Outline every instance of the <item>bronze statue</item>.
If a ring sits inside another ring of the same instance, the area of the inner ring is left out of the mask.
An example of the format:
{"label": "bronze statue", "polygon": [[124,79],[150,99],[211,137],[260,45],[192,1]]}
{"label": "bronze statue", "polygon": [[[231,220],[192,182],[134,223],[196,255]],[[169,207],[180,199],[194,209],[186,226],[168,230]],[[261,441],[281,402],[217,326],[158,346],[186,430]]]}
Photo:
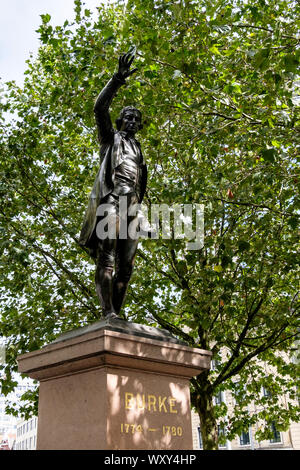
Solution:
{"label": "bronze statue", "polygon": [[[133,268],[139,238],[133,237],[120,237],[120,229],[121,217],[119,204],[121,196],[125,197],[127,202],[127,225],[137,220],[137,214],[128,215],[135,212],[130,210],[134,205],[142,202],[146,188],[147,176],[147,169],[139,143],[135,138],[136,132],[142,128],[141,112],[135,108],[130,106],[124,108],[116,122],[117,131],[113,127],[109,113],[110,105],[119,88],[126,83],[125,79],[134,73],[137,69],[129,70],[135,56],[130,52],[119,57],[118,72],[114,74],[99,95],[95,103],[94,110],[100,145],[100,168],[97,175],[90,195],[89,202],[81,232],[79,244],[89,249],[91,257],[96,261],[96,271],[95,275],[96,291],[102,307],[104,317],[118,317],[123,303]],[[101,208],[108,208],[106,213],[115,230],[116,236],[102,239],[97,236],[97,226],[101,220]]]}

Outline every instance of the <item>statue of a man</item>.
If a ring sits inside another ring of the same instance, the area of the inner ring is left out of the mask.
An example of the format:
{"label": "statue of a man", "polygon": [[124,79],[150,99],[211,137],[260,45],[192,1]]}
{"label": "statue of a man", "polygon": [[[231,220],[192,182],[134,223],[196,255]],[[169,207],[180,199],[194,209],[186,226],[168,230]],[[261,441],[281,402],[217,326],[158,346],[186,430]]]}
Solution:
{"label": "statue of a man", "polygon": [[[120,197],[127,202],[127,225],[135,221],[138,216],[136,211],[129,211],[134,206],[142,202],[146,187],[147,177],[147,169],[139,143],[135,138],[135,133],[142,128],[141,117],[141,112],[135,108],[130,106],[124,108],[116,122],[117,131],[113,127],[109,112],[110,105],[119,88],[125,84],[125,79],[134,73],[137,69],[129,70],[135,56],[130,53],[120,56],[118,71],[109,81],[97,98],[94,108],[100,146],[100,168],[94,183],[80,236],[80,244],[88,248],[92,257],[96,262],[96,271],[95,275],[96,291],[102,307],[104,317],[118,317],[123,303],[130,278],[132,273],[138,241],[138,237],[119,237],[121,220],[120,207]],[[97,226],[101,220],[98,209],[102,207],[108,208],[106,215],[115,230],[111,231],[117,236],[108,236],[102,240],[97,234]],[[132,213],[136,215],[128,215]]]}

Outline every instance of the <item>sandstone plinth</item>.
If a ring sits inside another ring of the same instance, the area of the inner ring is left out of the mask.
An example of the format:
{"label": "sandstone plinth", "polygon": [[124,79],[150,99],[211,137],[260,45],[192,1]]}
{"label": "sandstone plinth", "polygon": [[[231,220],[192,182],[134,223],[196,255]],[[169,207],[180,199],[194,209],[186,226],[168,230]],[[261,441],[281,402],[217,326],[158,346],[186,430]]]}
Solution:
{"label": "sandstone plinth", "polygon": [[210,367],[211,353],[207,351],[188,347],[164,330],[143,326],[117,319],[103,320],[92,325],[64,334],[55,341],[42,349],[19,356],[18,360],[20,372],[40,381],[37,449],[67,450],[72,449],[101,449],[105,450],[162,449],[192,450],[192,444],[189,383],[191,377],[199,374]]}

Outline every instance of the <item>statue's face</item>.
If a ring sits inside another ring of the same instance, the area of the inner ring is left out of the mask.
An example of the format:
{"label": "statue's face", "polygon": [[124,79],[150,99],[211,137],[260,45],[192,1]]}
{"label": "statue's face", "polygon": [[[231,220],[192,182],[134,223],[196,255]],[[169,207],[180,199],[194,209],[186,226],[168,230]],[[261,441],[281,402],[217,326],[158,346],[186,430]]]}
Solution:
{"label": "statue's face", "polygon": [[121,129],[119,130],[123,131],[128,132],[134,135],[140,128],[141,124],[141,117],[139,113],[137,111],[133,110],[127,110],[129,111],[125,111],[124,116],[123,114]]}

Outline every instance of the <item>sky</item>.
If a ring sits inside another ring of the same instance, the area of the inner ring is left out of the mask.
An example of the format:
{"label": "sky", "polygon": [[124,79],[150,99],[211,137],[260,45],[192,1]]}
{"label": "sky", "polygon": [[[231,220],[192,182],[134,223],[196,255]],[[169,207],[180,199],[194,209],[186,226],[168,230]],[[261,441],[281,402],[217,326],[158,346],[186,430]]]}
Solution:
{"label": "sky", "polygon": [[[50,24],[54,26],[63,24],[66,19],[72,21],[74,17],[74,0],[0,0],[0,81],[5,82],[11,80],[15,80],[18,85],[22,86],[24,77],[23,74],[27,67],[26,60],[28,59],[31,51],[35,56],[39,43],[38,39],[39,34],[35,32],[39,27],[42,21],[39,15],[47,13],[51,15],[51,19]],[[84,7],[96,12],[96,6],[100,5],[100,0],[83,0]]]}

